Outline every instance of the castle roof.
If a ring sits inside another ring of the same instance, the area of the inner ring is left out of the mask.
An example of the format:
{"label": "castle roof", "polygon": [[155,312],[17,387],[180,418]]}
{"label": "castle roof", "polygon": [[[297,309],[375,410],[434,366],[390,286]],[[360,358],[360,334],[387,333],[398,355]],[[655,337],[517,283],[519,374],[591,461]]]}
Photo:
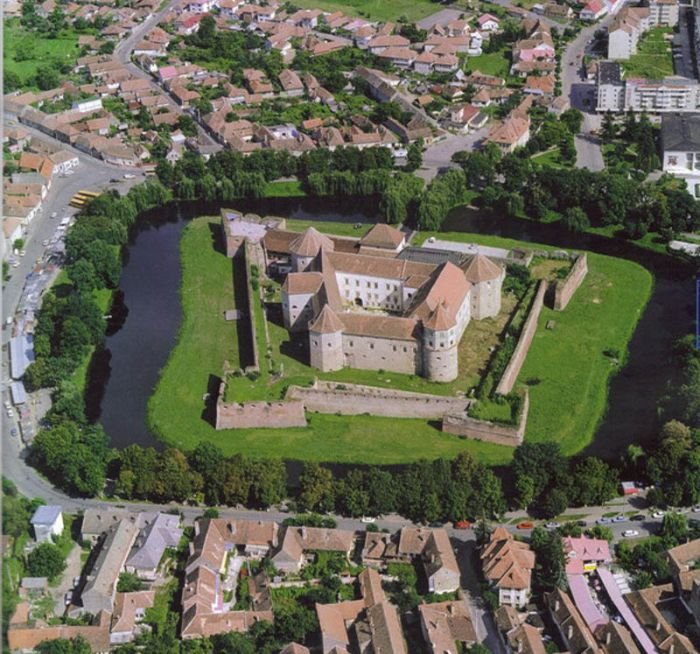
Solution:
{"label": "castle roof", "polygon": [[425,327],[434,331],[445,331],[451,328],[455,325],[454,319],[450,315],[444,304],[442,302],[432,313],[429,318],[425,321],[424,325]]}
{"label": "castle roof", "polygon": [[320,288],[323,283],[323,275],[317,272],[307,272],[297,273],[291,272],[286,277],[281,289],[290,295],[299,294],[315,294]]}
{"label": "castle roof", "polygon": [[289,249],[292,254],[305,257],[316,256],[321,249],[333,251],[334,245],[332,240],[319,232],[313,227],[308,227],[303,233],[290,242]]}
{"label": "castle roof", "polygon": [[309,329],[312,332],[323,334],[333,333],[345,330],[345,326],[341,320],[328,304],[326,304],[312,324],[310,324]]}
{"label": "castle roof", "polygon": [[373,226],[360,240],[361,245],[380,248],[397,249],[405,239],[404,235],[400,230],[385,224],[378,223]]}
{"label": "castle roof", "polygon": [[465,297],[470,291],[471,285],[460,268],[451,262],[447,261],[434,270],[430,280],[422,286],[420,290],[415,296],[411,316],[423,321],[427,322],[441,305],[444,309],[444,316],[439,316],[441,324],[448,324],[448,329],[457,323],[457,312],[462,305]]}
{"label": "castle roof", "polygon": [[502,268],[483,255],[478,254],[474,256],[465,269],[464,274],[467,280],[472,283],[477,283],[497,279],[503,272]]}

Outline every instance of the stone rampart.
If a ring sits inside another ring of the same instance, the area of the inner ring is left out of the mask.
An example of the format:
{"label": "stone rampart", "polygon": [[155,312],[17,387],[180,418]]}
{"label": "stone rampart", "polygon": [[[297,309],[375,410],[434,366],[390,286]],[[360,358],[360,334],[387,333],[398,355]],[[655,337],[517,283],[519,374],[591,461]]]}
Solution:
{"label": "stone rampart", "polygon": [[471,439],[513,447],[517,447],[523,442],[529,409],[529,398],[526,390],[523,396],[518,423],[517,425],[510,425],[475,419],[468,416],[466,412],[459,414],[446,414],[442,420],[442,431]]}
{"label": "stone rampart", "polygon": [[304,405],[298,401],[253,401],[240,403],[224,401],[226,383],[222,382],[216,407],[216,429],[273,428],[307,427],[307,422],[305,416]]}
{"label": "stone rampart", "polygon": [[587,254],[584,252],[579,255],[565,279],[556,282],[554,290],[554,299],[553,306],[554,310],[559,311],[564,310],[575,293],[585,278],[588,272],[587,263]]}
{"label": "stone rampart", "polygon": [[496,388],[496,392],[503,395],[510,393],[514,386],[521,369],[524,363],[530,346],[535,334],[540,313],[544,302],[544,298],[547,287],[547,281],[541,280],[531,306],[529,313],[522,330],[512,356]]}
{"label": "stone rampart", "polygon": [[404,418],[440,419],[447,413],[458,413],[466,411],[472,401],[464,398],[418,393],[361,385],[316,381],[313,387],[290,386],[284,398],[302,402],[308,411],[331,414],[350,415],[372,414],[376,416]]}
{"label": "stone rampart", "polygon": [[259,301],[259,293],[254,290],[251,285],[250,265],[252,260],[252,246],[247,240],[242,248],[239,250],[237,256],[243,257],[243,261],[240,267],[245,276],[245,282],[244,287],[246,295],[246,309],[248,316],[249,336],[252,348],[253,364],[246,369],[248,370],[259,370],[260,361],[259,358],[259,345],[257,342],[255,320],[255,310],[254,303]]}

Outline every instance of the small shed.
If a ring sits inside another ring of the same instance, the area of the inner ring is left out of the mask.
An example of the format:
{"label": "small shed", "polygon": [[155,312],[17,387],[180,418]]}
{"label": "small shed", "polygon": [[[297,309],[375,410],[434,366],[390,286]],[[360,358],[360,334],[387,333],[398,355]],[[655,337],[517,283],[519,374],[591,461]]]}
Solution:
{"label": "small shed", "polygon": [[639,493],[639,489],[635,483],[631,481],[622,481],[621,484],[622,494],[626,496],[634,495]]}
{"label": "small shed", "polygon": [[25,403],[27,398],[25,388],[22,382],[19,381],[11,383],[10,388],[12,399],[13,405],[21,405]]}

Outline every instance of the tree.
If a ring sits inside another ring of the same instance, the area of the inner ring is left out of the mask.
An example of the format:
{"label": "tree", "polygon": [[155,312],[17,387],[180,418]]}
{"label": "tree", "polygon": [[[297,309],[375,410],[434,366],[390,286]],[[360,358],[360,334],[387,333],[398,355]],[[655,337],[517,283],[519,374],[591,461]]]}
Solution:
{"label": "tree", "polygon": [[41,577],[45,577],[52,581],[58,578],[65,568],[65,562],[60,549],[54,543],[41,543],[33,550],[29,554],[27,558],[27,571],[30,576]]}
{"label": "tree", "polygon": [[38,66],[35,76],[35,81],[40,90],[49,90],[57,87],[60,83],[60,73],[53,67],[48,65]]}
{"label": "tree", "polygon": [[611,143],[615,137],[617,133],[617,128],[615,124],[614,117],[611,111],[607,111],[603,116],[601,127],[601,135],[603,139],[606,143]]}
{"label": "tree", "polygon": [[605,540],[612,542],[614,538],[613,532],[611,528],[603,525],[594,525],[585,532],[587,536],[594,539]]}
{"label": "tree", "polygon": [[100,280],[92,263],[85,259],[80,259],[67,268],[68,275],[79,293],[88,293],[99,287]]}
{"label": "tree", "polygon": [[122,592],[126,593],[131,592],[135,592],[143,589],[144,585],[142,581],[137,574],[128,572],[122,572],[119,576],[117,584],[117,592]]}
{"label": "tree", "polygon": [[22,84],[22,80],[18,74],[14,71],[10,70],[5,70],[3,77],[3,89],[5,94],[10,93],[17,90],[21,88]]}
{"label": "tree", "polygon": [[568,506],[568,498],[566,492],[557,488],[555,488],[550,490],[540,498],[539,507],[540,512],[544,518],[553,518],[564,512]]}
{"label": "tree", "polygon": [[660,535],[666,547],[671,548],[686,543],[689,535],[688,521],[685,515],[678,513],[672,512],[664,515],[661,527]]}
{"label": "tree", "polygon": [[565,571],[566,557],[561,536],[555,531],[549,532],[541,527],[536,527],[531,534],[531,546],[536,556],[536,564],[534,578],[534,586],[540,591],[550,591],[557,587],[565,588],[566,580]]}
{"label": "tree", "polygon": [[44,641],[36,646],[35,651],[39,654],[89,654],[93,651],[90,645],[83,636],[78,636],[73,639],[57,639]]}
{"label": "tree", "polygon": [[407,163],[404,169],[408,172],[413,172],[417,170],[421,167],[423,162],[422,149],[419,143],[413,143],[409,145],[407,152]]}
{"label": "tree", "polygon": [[582,113],[578,110],[574,108],[569,108],[560,115],[560,121],[565,124],[572,136],[577,135],[581,130],[584,118]]}
{"label": "tree", "polygon": [[331,471],[317,463],[309,462],[304,464],[302,472],[299,479],[300,489],[298,500],[302,511],[313,511],[326,512],[332,510],[334,503],[334,492],[333,477]]}
{"label": "tree", "polygon": [[619,483],[618,472],[601,460],[594,457],[587,457],[575,463],[572,476],[572,501],[579,505],[588,506],[603,504],[617,495]]}

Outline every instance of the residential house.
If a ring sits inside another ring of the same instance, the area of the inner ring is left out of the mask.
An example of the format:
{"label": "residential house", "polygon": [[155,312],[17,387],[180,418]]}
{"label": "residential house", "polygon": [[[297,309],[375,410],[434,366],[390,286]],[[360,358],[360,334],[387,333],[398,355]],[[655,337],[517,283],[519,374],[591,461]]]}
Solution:
{"label": "residential house", "polygon": [[53,538],[60,536],[63,532],[64,526],[61,507],[56,505],[44,505],[37,508],[30,521],[33,529],[35,539],[37,543],[52,542]]}
{"label": "residential house", "polygon": [[417,57],[417,53],[413,50],[407,47],[391,47],[387,48],[383,48],[378,55],[380,58],[399,68],[410,68]]}
{"label": "residential house", "polygon": [[410,40],[399,35],[377,35],[368,42],[368,48],[372,54],[379,55],[388,49],[393,48],[400,48],[405,49],[410,46]]}
{"label": "residential house", "polygon": [[408,654],[397,609],[388,600],[382,588],[379,575],[374,569],[365,569],[357,577],[363,599],[346,601],[333,604],[315,604],[321,636],[321,651],[325,654],[338,654],[349,650],[351,642],[357,642],[361,651],[374,652],[374,654]]}
{"label": "residential house", "polygon": [[555,20],[561,20],[566,21],[572,18],[574,15],[573,9],[567,4],[560,4],[556,2],[549,2],[544,5],[544,15],[549,18]]}
{"label": "residential house", "polygon": [[696,539],[687,543],[668,550],[668,556],[673,572],[674,584],[680,599],[694,617],[697,624],[700,625],[700,539]]}
{"label": "residential house", "polygon": [[406,528],[400,530],[397,551],[397,558],[405,560],[417,560],[423,564],[428,582],[429,593],[444,593],[453,592],[460,588],[460,571],[447,532],[443,529]]}
{"label": "residential house", "polygon": [[529,118],[510,116],[504,120],[494,124],[487,138],[487,141],[495,144],[505,153],[511,153],[518,147],[524,146],[529,141],[530,135],[530,122]]}
{"label": "residential house", "polygon": [[490,14],[486,13],[481,15],[477,20],[477,25],[481,31],[489,32],[493,32],[498,31],[500,27],[500,23],[498,19],[494,16]]}
{"label": "residential house", "polygon": [[502,527],[497,527],[491,535],[489,542],[480,555],[484,577],[498,592],[499,604],[505,604],[520,608],[525,607],[529,601],[531,585],[531,575],[535,565],[535,555],[527,544],[514,540],[512,534]]}
{"label": "residential house", "polygon": [[464,650],[479,641],[468,609],[464,600],[457,600],[428,604],[422,604],[418,606],[422,634],[432,654],[447,654]]}
{"label": "residential house", "polygon": [[566,570],[567,574],[580,574],[592,572],[601,564],[607,564],[613,561],[610,551],[608,541],[601,539],[596,539],[585,537],[571,537],[567,536],[563,540],[564,549],[567,557]]}
{"label": "residential house", "polygon": [[87,580],[81,594],[82,608],[84,612],[96,614],[102,611],[113,613],[117,581],[133,543],[138,533],[138,527],[129,520],[125,519],[109,529],[100,547],[96,560],[87,576]]}
{"label": "residential house", "polygon": [[556,79],[554,75],[533,76],[531,75],[526,78],[523,88],[523,93],[549,98],[553,97],[555,91]]}
{"label": "residential house", "polygon": [[582,654],[588,652],[595,653],[599,651],[598,645],[590,629],[567,593],[558,588],[550,593],[545,594],[545,602],[551,617],[566,647],[569,652]]}
{"label": "residential house", "polygon": [[87,113],[95,111],[102,109],[102,99],[98,97],[92,97],[94,98],[89,98],[75,101],[72,105],[72,109],[80,112],[81,113]]}
{"label": "residential house", "polygon": [[316,551],[328,551],[341,553],[349,557],[354,547],[354,533],[346,530],[304,527],[287,527],[280,548],[270,559],[278,570],[287,573],[300,571],[307,560],[312,557]]}
{"label": "residential house", "polygon": [[61,150],[50,155],[49,158],[54,165],[54,171],[60,174],[64,174],[76,168],[80,162],[78,155],[68,150]]}
{"label": "residential house", "polygon": [[649,7],[638,7],[624,6],[616,16],[608,31],[608,58],[612,60],[625,60],[637,53],[637,45],[641,36],[650,28]]}
{"label": "residential house", "polygon": [[284,69],[279,75],[279,81],[283,90],[280,95],[288,97],[298,97],[304,95],[304,86],[300,78],[296,72],[290,69]]}
{"label": "residential house", "polygon": [[684,180],[688,192],[696,198],[700,198],[700,113],[688,113],[684,114],[666,114],[662,117],[661,126],[661,137],[662,167],[663,171]]}
{"label": "residential house", "polygon": [[125,565],[126,571],[135,574],[141,578],[149,580],[155,580],[158,566],[166,549],[171,548],[176,548],[182,536],[183,531],[179,526],[180,519],[178,515],[157,513],[155,519],[143,521],[140,532],[136,539]]}
{"label": "residential house", "polygon": [[150,591],[140,591],[116,594],[114,605],[114,612],[111,618],[110,633],[110,644],[115,645],[133,641],[135,637],[144,632],[150,631],[150,627],[143,623],[146,610],[154,606],[155,591]]}
{"label": "residential house", "polygon": [[583,21],[588,21],[592,22],[601,19],[608,11],[608,7],[605,0],[590,0],[579,13],[579,18]]}

